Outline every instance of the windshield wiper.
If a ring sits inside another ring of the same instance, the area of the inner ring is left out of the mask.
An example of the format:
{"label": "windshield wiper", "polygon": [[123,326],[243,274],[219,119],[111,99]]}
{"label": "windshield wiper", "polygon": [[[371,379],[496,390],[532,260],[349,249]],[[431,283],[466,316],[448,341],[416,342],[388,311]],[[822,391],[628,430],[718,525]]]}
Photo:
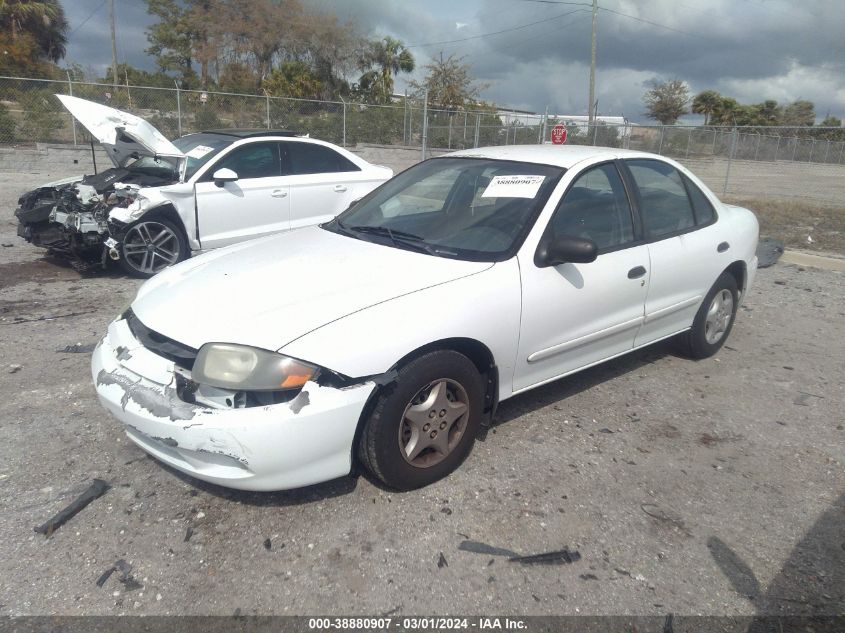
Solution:
{"label": "windshield wiper", "polygon": [[371,226],[359,225],[361,226],[341,227],[353,232],[360,233],[387,236],[396,247],[403,248],[411,248],[435,256],[439,256],[439,251],[435,249],[430,245],[425,242],[424,238],[411,233],[383,226]]}

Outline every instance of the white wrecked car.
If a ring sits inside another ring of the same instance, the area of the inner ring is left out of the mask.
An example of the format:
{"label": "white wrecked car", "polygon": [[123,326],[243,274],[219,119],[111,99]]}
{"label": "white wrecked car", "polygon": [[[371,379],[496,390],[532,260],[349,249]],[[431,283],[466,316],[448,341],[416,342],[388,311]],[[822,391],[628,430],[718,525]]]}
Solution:
{"label": "white wrecked car", "polygon": [[106,262],[106,256],[118,260],[127,273],[147,278],[195,253],[328,220],[392,176],[392,169],[373,165],[338,146],[282,131],[229,129],[190,134],[170,142],[151,125],[137,116],[71,96],[55,95],[104,148],[115,166],[99,173],[46,184],[21,196],[15,214],[19,220],[18,234],[31,243],[90,262]]}
{"label": "white wrecked car", "polygon": [[92,372],[101,403],[123,423],[130,439],[158,459],[197,478],[234,488],[268,490],[305,486],[347,474],[356,461],[391,488],[408,489],[431,483],[454,470],[469,453],[480,427],[492,418],[499,401],[662,339],[677,336],[687,354],[697,359],[715,354],[729,336],[740,301],[755,277],[758,222],[751,211],[722,203],[697,178],[677,163],[651,154],[601,148],[546,145],[474,149],[429,160],[404,171],[329,223],[224,249],[177,265],[144,284],[130,307],[113,322],[93,355]]}

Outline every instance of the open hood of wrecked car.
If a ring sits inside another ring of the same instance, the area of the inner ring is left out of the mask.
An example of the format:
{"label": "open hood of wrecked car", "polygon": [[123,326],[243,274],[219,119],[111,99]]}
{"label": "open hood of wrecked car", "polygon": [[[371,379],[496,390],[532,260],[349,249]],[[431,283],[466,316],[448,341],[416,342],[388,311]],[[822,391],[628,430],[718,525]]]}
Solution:
{"label": "open hood of wrecked car", "polygon": [[143,324],[160,334],[196,349],[209,342],[240,343],[274,351],[307,333],[348,315],[404,295],[480,272],[494,265],[487,262],[472,262],[432,256],[348,237],[313,226],[254,240],[205,254],[164,270],[143,285],[131,307]]}
{"label": "open hood of wrecked car", "polygon": [[132,114],[90,101],[71,96],[56,94],[56,96],[69,111],[105,149],[115,166],[120,167],[124,166],[129,158],[135,156],[157,156],[183,158],[184,154],[177,148],[153,126],[144,120]]}

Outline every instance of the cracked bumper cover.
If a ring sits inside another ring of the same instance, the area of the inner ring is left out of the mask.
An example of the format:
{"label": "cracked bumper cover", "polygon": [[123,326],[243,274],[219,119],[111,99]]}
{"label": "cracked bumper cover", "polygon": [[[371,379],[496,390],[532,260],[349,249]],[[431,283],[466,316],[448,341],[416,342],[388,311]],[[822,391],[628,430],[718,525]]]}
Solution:
{"label": "cracked bumper cover", "polygon": [[176,396],[174,363],[147,350],[135,339],[124,320],[111,323],[107,334],[92,355],[92,374],[99,399],[105,408],[124,424],[127,436],[143,450],[176,469],[208,482],[245,490],[280,490],[315,484],[350,473],[353,438],[362,410],[375,385],[371,382],[342,389],[329,388],[309,381],[292,402],[267,406],[233,409],[219,409],[186,403]]}

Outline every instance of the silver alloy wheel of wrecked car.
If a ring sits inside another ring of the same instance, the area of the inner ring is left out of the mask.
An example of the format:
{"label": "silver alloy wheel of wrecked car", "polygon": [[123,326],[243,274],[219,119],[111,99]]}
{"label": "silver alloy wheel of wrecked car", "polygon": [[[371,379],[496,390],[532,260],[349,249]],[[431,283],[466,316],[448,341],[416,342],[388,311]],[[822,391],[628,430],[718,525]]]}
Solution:
{"label": "silver alloy wheel of wrecked car", "polygon": [[733,315],[733,308],[734,302],[733,295],[729,289],[721,289],[714,297],[708,309],[705,324],[705,338],[708,344],[713,345],[717,343],[724,335],[728,329]]}
{"label": "silver alloy wheel of wrecked car", "polygon": [[454,380],[446,379],[438,379],[420,389],[405,409],[400,427],[398,440],[401,453],[405,460],[413,466],[423,468],[430,467],[443,461],[458,445],[465,432],[470,413],[469,398],[464,387]]}
{"label": "silver alloy wheel of wrecked car", "polygon": [[156,221],[145,221],[133,225],[127,232],[124,238],[122,247],[123,257],[132,267],[143,273],[152,275],[179,261],[181,245],[178,235],[169,227]]}

